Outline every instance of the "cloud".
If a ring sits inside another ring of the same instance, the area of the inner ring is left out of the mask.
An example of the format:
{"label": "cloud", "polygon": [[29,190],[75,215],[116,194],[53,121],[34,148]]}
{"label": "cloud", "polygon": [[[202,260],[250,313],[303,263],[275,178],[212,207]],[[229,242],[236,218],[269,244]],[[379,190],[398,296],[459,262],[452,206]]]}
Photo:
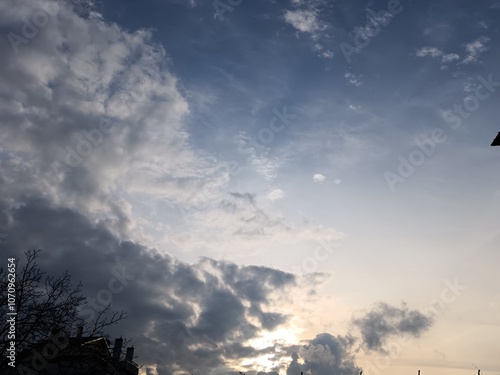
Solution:
{"label": "cloud", "polygon": [[325,181],[326,180],[326,176],[325,176],[321,174],[318,173],[313,175],[313,181],[316,183],[321,183]]}
{"label": "cloud", "polygon": [[[343,234],[333,228],[317,225],[295,226],[279,215],[274,214],[263,209],[253,195],[246,193],[231,193],[222,198],[215,209],[195,212],[191,217],[191,229],[187,232],[172,236],[173,243],[185,249],[193,249],[201,247],[224,257],[239,257],[260,254],[275,245],[287,245],[296,244],[302,241],[323,241],[327,243],[337,242],[343,238]],[[276,196],[280,193],[275,192]]]}
{"label": "cloud", "polygon": [[[257,195],[250,192],[226,192],[229,179],[228,164],[192,146],[185,119],[193,112],[193,99],[182,88],[183,84],[170,68],[167,51],[153,42],[152,33],[146,30],[128,31],[116,24],[107,22],[91,7],[85,13],[75,10],[76,2],[60,3],[58,10],[36,34],[14,48],[8,38],[0,39],[1,86],[0,181],[0,241],[17,257],[26,249],[43,248],[40,265],[51,274],[59,274],[61,268],[68,269],[75,281],[82,280],[85,294],[94,300],[118,269],[131,277],[122,292],[113,295],[112,308],[126,310],[130,316],[125,326],[110,327],[111,336],[125,335],[133,339],[140,359],[160,375],[181,371],[192,373],[227,373],[243,360],[273,356],[281,363],[293,355],[291,364],[318,373],[331,373],[333,369],[354,370],[351,354],[353,339],[324,333],[300,345],[274,342],[264,347],[250,344],[267,332],[292,330],[290,309],[297,294],[312,293],[310,287],[326,277],[318,273],[302,277],[268,267],[245,266],[206,257],[192,263],[185,263],[171,255],[174,250],[211,249],[245,254],[268,251],[273,244],[291,244],[300,241],[338,241],[343,235],[333,228],[317,225],[297,226],[280,216],[262,208]],[[22,34],[23,17],[31,17],[50,1],[7,0],[0,3],[0,29]],[[284,17],[294,28],[315,38],[325,27],[318,12],[308,2],[295,0],[294,4],[308,9],[286,11]],[[189,231],[173,230],[174,222],[163,217],[155,221],[136,217],[137,211],[162,210],[181,209],[190,216]],[[250,155],[250,166],[268,181],[273,180],[282,162],[264,152]],[[145,225],[150,225],[168,240],[165,246],[151,247]],[[345,136],[347,150],[359,154],[358,138]],[[273,200],[283,197],[283,190],[276,188],[268,192],[267,198]],[[330,51],[319,45],[316,52],[326,58],[331,57]],[[327,177],[318,173],[313,176],[313,182],[322,183]],[[418,321],[406,318],[408,326],[418,326]],[[387,337],[377,331],[381,342]]]}
{"label": "cloud", "polygon": [[[14,48],[7,37],[0,40],[1,62],[5,68],[0,73],[2,102],[0,110],[2,122],[0,143],[3,147],[0,168],[3,196],[15,200],[25,195],[43,195],[63,206],[75,209],[97,220],[105,215],[110,229],[124,236],[143,233],[143,223],[134,217],[143,202],[150,202],[153,206],[160,201],[189,208],[205,204],[216,198],[214,191],[223,189],[229,180],[228,164],[193,148],[189,142],[185,119],[190,113],[190,104],[178,88],[180,80],[169,71],[165,49],[151,41],[151,32],[143,30],[128,33],[117,25],[104,21],[101,15],[91,9],[85,16],[73,9],[71,2],[61,3],[53,14],[32,38]],[[0,28],[22,35],[22,17],[31,17],[55,2],[44,0],[39,2],[9,0],[0,4]],[[269,167],[262,170],[271,174]]]}
{"label": "cloud", "polygon": [[287,375],[296,374],[300,372],[323,375],[335,373],[357,375],[361,369],[356,364],[354,355],[357,351],[358,343],[370,350],[376,350],[386,354],[384,345],[390,337],[406,334],[417,337],[432,325],[432,320],[416,310],[409,310],[404,304],[402,308],[394,307],[380,302],[375,308],[352,321],[352,332],[356,328],[361,328],[361,338],[349,334],[344,336],[340,335],[335,336],[329,333],[321,333],[311,340],[306,340],[303,346],[289,346],[291,361],[287,368]]}
{"label": "cloud", "polygon": [[[254,140],[251,139],[246,132],[240,132],[237,137],[236,140],[239,150],[243,150],[244,153],[248,153],[249,162],[255,172],[264,178],[266,181],[271,181],[277,178],[277,170],[281,167],[281,163],[276,157],[270,156],[270,149]],[[257,144],[257,147],[247,147],[248,144]]]}
{"label": "cloud", "polygon": [[[354,364],[354,358],[351,349],[355,341],[352,337],[334,336],[328,333],[323,333],[318,335],[312,340],[310,340],[307,344],[297,348],[291,355],[292,360],[287,369],[287,375],[297,374],[302,372],[317,375],[340,374],[358,374],[360,369]],[[299,363],[299,358],[302,358],[303,363]]]}
{"label": "cloud", "polygon": [[331,38],[327,31],[332,28],[326,21],[321,19],[329,5],[326,2],[318,0],[300,0],[291,2],[295,9],[291,10],[286,10],[283,15],[283,19],[285,23],[291,25],[298,33],[302,33],[311,38],[310,43],[310,48],[319,58],[326,59],[333,59],[335,53],[332,51]]}
{"label": "cloud", "polygon": [[460,57],[459,55],[454,53],[450,53],[442,56],[442,61],[443,63],[447,63],[452,62],[459,59]]}
{"label": "cloud", "polygon": [[361,78],[361,75],[356,75],[352,73],[348,72],[344,74],[344,76],[348,81],[348,83],[357,87],[359,87],[363,85],[363,82]]}
{"label": "cloud", "polygon": [[[465,49],[466,55],[464,59],[459,64],[466,64],[477,63],[479,60],[479,56],[484,52],[488,50],[488,47],[486,47],[486,43],[491,39],[484,36],[482,36],[471,42],[466,44]],[[447,54],[435,47],[430,47],[426,46],[416,50],[415,55],[418,57],[426,57],[439,58],[442,63],[446,64],[460,59],[460,55],[453,53],[447,53]]]}
{"label": "cloud", "polygon": [[[190,143],[185,119],[191,112],[191,104],[178,87],[179,79],[170,72],[166,51],[151,41],[151,34],[144,30],[129,32],[103,20],[94,10],[86,17],[75,11],[70,4],[61,5],[59,11],[42,30],[16,53],[5,38],[0,40],[1,60],[5,67],[0,74],[2,81],[2,117],[0,179],[2,197],[18,203],[30,196],[42,196],[58,207],[74,210],[104,225],[117,236],[134,239],[150,247],[168,246],[178,252],[203,251],[212,255],[246,256],[264,251],[270,243],[290,244],[305,240],[313,240],[312,235],[326,241],[336,234],[336,240],[342,236],[332,228],[312,227],[298,227],[252,202],[230,194],[226,190],[230,179],[229,164],[194,148]],[[13,21],[38,9],[35,3],[26,0],[26,8],[11,0],[1,3],[0,23],[5,30],[21,30],[22,24]],[[255,149],[249,157],[250,166],[268,181],[275,179],[282,162],[265,151],[258,155]],[[276,189],[267,198],[278,199],[283,193]],[[109,131],[102,132],[102,123],[109,124]],[[4,16],[9,6],[11,17]]]}
{"label": "cloud", "polygon": [[256,155],[252,154],[250,157],[250,163],[254,168],[257,173],[263,177],[268,181],[272,181],[272,180],[276,179],[277,175],[276,171],[280,166],[279,162],[275,159],[268,157],[264,155]]}
{"label": "cloud", "polygon": [[316,33],[318,31],[322,28],[320,21],[318,20],[316,12],[313,10],[307,9],[305,10],[285,10],[284,16],[285,22],[291,25],[296,29],[301,32],[312,34]]}
{"label": "cloud", "polygon": [[[360,329],[361,339],[351,336],[335,336],[325,332],[299,345],[293,342],[270,342],[265,346],[252,344],[264,334],[282,328],[286,331],[292,329],[290,311],[296,316],[300,309],[293,305],[293,298],[320,282],[323,277],[317,273],[301,277],[275,269],[261,266],[241,266],[232,262],[203,258],[192,264],[182,262],[163,251],[147,248],[139,243],[119,239],[100,222],[94,222],[75,210],[53,206],[47,199],[31,197],[14,207],[0,200],[0,231],[9,234],[4,240],[6,248],[12,249],[10,255],[19,257],[26,248],[42,248],[39,265],[51,275],[58,275],[62,267],[68,269],[74,281],[81,280],[84,286],[83,293],[99,305],[99,293],[118,272],[125,281],[123,290],[112,295],[112,307],[116,310],[125,310],[129,316],[125,324],[108,329],[111,336],[123,335],[134,340],[140,360],[148,367],[155,367],[160,375],[170,373],[174,370],[213,373],[232,371],[244,360],[252,361],[263,356],[273,356],[278,364],[288,369],[287,373],[300,369],[316,374],[345,373],[357,374],[358,370],[354,363],[355,346],[361,340],[369,350],[382,350],[387,338],[401,334],[417,336],[429,328],[433,322],[418,311],[381,304],[364,315],[353,320],[352,326]],[[234,194],[235,199],[251,203],[255,198],[247,194]],[[81,311],[87,318],[93,311],[90,304]]]}
{"label": "cloud", "polygon": [[416,56],[421,57],[431,56],[432,57],[438,57],[443,55],[443,52],[438,49],[434,47],[424,47],[416,51]]}
{"label": "cloud", "polygon": [[[10,235],[5,240],[12,256],[20,256],[26,248],[43,248],[39,262],[40,266],[50,274],[58,274],[62,268],[68,269],[74,280],[82,280],[85,294],[95,299],[99,291],[106,287],[117,269],[126,279],[123,291],[113,295],[113,308],[127,310],[129,317],[124,326],[112,328],[110,333],[114,335],[125,333],[127,337],[133,338],[139,357],[149,365],[158,364],[161,374],[169,373],[174,369],[203,372],[225,366],[229,357],[241,359],[258,355],[258,350],[247,345],[248,340],[258,337],[261,332],[273,330],[287,323],[289,318],[286,314],[273,309],[273,301],[290,288],[298,287],[298,280],[294,275],[267,267],[237,265],[231,262],[223,262],[205,258],[194,264],[183,263],[171,256],[129,241],[121,241],[100,223],[93,223],[84,216],[70,209],[53,207],[46,199],[30,198],[23,202],[22,206],[9,208],[6,214],[0,215],[0,228]],[[81,311],[84,316],[90,315],[88,306]],[[32,235],[25,236],[26,231]]]}
{"label": "cloud", "polygon": [[271,190],[266,194],[266,198],[272,201],[278,200],[284,197],[284,192],[282,189],[276,188]]}
{"label": "cloud", "polygon": [[416,51],[416,56],[420,57],[424,57],[429,56],[435,58],[441,58],[441,62],[444,63],[449,63],[459,59],[460,57],[458,54],[454,53],[445,54],[444,52],[434,47],[424,47]]}
{"label": "cloud", "polygon": [[333,51],[326,49],[321,44],[317,43],[313,45],[312,50],[317,53],[318,56],[323,58],[332,59],[334,55]]}
{"label": "cloud", "polygon": [[368,350],[376,350],[381,352],[385,352],[384,346],[390,337],[405,334],[417,337],[430,328],[433,322],[432,318],[424,314],[417,310],[410,310],[404,305],[400,308],[390,306],[384,303],[380,303],[361,318],[353,318],[353,326],[359,328],[361,332],[363,343]]}
{"label": "cloud", "polygon": [[478,62],[480,54],[488,50],[488,47],[486,47],[486,43],[491,39],[487,37],[482,36],[467,44],[465,48],[467,53],[467,55],[461,63],[466,64],[474,63]]}

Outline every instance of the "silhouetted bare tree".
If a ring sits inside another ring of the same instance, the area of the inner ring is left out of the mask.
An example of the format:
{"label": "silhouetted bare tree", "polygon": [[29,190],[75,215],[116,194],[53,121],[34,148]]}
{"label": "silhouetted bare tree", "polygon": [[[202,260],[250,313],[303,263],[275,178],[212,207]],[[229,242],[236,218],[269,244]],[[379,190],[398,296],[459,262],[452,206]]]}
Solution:
{"label": "silhouetted bare tree", "polygon": [[[19,352],[49,338],[54,331],[70,333],[73,328],[83,327],[83,332],[88,336],[105,336],[104,329],[126,318],[126,312],[112,312],[110,304],[97,312],[95,318],[91,321],[85,321],[78,314],[79,308],[85,305],[86,299],[82,293],[82,283],[72,286],[70,274],[66,271],[59,277],[49,276],[39,268],[37,260],[40,250],[30,250],[25,252],[26,262],[22,270],[18,270],[15,279],[15,312],[17,312],[15,330],[16,351]],[[0,268],[0,316],[6,316],[8,305],[8,285],[7,270]],[[0,356],[4,359],[11,340],[8,339],[9,323],[4,319],[0,324]],[[20,259],[15,259],[16,269]]]}

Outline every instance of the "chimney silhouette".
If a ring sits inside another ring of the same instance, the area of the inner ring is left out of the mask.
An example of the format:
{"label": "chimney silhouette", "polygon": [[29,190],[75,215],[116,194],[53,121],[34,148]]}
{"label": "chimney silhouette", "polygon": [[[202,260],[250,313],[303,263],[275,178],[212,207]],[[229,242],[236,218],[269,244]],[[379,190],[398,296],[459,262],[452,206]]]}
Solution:
{"label": "chimney silhouette", "polygon": [[123,339],[122,338],[118,338],[114,340],[116,341],[115,342],[113,350],[113,359],[118,360],[120,360],[121,352],[123,343]]}
{"label": "chimney silhouette", "polygon": [[77,329],[76,338],[81,338],[83,333],[83,327],[81,326],[80,325]]}
{"label": "chimney silhouette", "polygon": [[127,361],[131,361],[131,362],[133,361],[134,347],[132,346],[133,347],[128,347],[126,351],[126,359]]}

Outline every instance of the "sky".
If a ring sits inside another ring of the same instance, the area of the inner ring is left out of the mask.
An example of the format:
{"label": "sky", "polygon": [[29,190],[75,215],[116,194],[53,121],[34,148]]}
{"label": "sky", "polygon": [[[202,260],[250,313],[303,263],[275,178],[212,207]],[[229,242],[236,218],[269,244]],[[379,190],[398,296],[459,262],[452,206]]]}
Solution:
{"label": "sky", "polygon": [[[41,249],[39,265],[51,275],[68,270],[75,281],[82,281],[86,296],[100,306],[110,294],[113,309],[127,311],[128,320],[110,329],[110,335],[132,338],[142,374],[253,374],[266,375],[389,374],[475,375],[474,362],[485,375],[499,375],[498,340],[500,333],[499,213],[500,207],[500,149],[489,145],[500,130],[498,122],[500,90],[500,1],[432,0],[413,1],[305,0],[108,0],[5,0],[0,3],[0,242],[3,255],[21,257],[26,249]],[[104,293],[114,278],[123,282],[119,292]],[[95,311],[87,305],[83,312],[90,320]]]}

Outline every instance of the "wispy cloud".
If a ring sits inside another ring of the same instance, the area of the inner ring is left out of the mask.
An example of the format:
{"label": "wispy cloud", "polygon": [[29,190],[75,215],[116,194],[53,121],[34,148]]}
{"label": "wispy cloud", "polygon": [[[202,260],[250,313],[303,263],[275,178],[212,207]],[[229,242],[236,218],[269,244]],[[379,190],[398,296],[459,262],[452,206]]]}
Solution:
{"label": "wispy cloud", "polygon": [[[458,63],[463,64],[467,64],[478,63],[480,55],[488,50],[486,44],[490,39],[487,37],[481,36],[475,40],[465,45],[465,58]],[[431,47],[427,46],[416,50],[415,55],[418,57],[430,57],[438,59],[445,64],[451,63],[460,59],[460,55],[456,53],[446,53],[435,47]]]}
{"label": "wispy cloud", "polygon": [[467,55],[461,63],[466,64],[474,63],[478,62],[481,54],[489,49],[486,46],[486,44],[490,39],[487,37],[482,36],[467,44],[465,48],[467,53]]}
{"label": "wispy cloud", "polygon": [[363,85],[363,82],[361,77],[359,74],[357,75],[353,73],[349,72],[348,72],[344,74],[344,76],[349,84],[354,86],[359,87]]}
{"label": "wispy cloud", "polygon": [[416,55],[419,57],[424,57],[428,56],[435,57],[439,57],[443,55],[443,52],[438,49],[434,47],[423,47],[416,51]]}
{"label": "wispy cloud", "polygon": [[276,188],[271,190],[266,194],[266,198],[272,201],[278,200],[283,198],[284,196],[284,192],[282,189]]}

